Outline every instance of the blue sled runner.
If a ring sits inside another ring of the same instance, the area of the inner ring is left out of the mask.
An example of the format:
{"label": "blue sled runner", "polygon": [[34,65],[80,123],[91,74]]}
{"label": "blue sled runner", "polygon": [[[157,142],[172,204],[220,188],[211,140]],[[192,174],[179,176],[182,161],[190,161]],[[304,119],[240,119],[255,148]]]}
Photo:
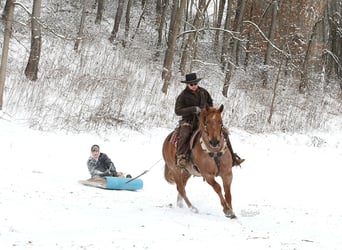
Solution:
{"label": "blue sled runner", "polygon": [[140,179],[136,179],[121,177],[112,177],[106,176],[108,177],[96,177],[86,180],[81,180],[78,182],[84,185],[95,187],[106,189],[117,190],[129,190],[133,191],[138,190],[143,188],[143,181]]}

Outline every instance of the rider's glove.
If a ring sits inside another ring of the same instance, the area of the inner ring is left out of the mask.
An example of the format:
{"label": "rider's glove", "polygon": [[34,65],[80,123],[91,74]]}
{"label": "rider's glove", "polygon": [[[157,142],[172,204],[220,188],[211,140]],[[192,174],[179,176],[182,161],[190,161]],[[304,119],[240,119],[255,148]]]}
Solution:
{"label": "rider's glove", "polygon": [[196,106],[195,109],[195,113],[198,114],[202,111],[201,110],[200,107]]}

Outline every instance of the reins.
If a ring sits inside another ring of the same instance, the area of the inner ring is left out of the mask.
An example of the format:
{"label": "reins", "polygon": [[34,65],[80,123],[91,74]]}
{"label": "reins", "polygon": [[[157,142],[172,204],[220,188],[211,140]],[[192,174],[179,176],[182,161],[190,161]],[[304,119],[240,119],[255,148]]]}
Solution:
{"label": "reins", "polygon": [[[218,169],[218,171],[217,175],[220,171],[220,158],[226,151],[228,147],[227,148],[227,144],[225,140],[222,141],[224,142],[221,146],[219,151],[214,151],[210,150],[211,147],[207,142],[204,137],[204,132],[206,136],[207,134],[208,136],[206,121],[204,124],[200,124],[200,126],[203,126],[203,130],[200,137],[200,143],[202,150],[206,152],[210,157],[214,159],[215,162]],[[222,134],[221,135],[222,137]]]}

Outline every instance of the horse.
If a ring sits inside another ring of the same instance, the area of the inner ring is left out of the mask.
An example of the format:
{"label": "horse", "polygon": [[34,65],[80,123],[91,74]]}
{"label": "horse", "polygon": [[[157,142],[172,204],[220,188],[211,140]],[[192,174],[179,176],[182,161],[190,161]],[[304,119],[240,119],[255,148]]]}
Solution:
{"label": "horse", "polygon": [[[195,213],[198,213],[198,209],[191,203],[186,194],[185,187],[190,176],[200,176],[212,187],[219,197],[225,216],[232,219],[237,217],[233,211],[232,206],[231,186],[233,177],[232,168],[232,158],[230,150],[228,148],[222,132],[223,125],[221,112],[222,113],[224,106],[221,104],[219,108],[209,107],[202,108],[199,117],[199,128],[192,137],[190,144],[191,151],[189,160],[185,169],[176,166],[176,149],[174,137],[177,129],[168,134],[163,143],[162,153],[165,164],[164,171],[164,177],[167,182],[171,184],[175,184],[178,192],[177,199],[177,206],[182,207],[184,200],[190,210]],[[214,178],[218,176],[222,177],[224,193],[223,197],[221,185]]]}

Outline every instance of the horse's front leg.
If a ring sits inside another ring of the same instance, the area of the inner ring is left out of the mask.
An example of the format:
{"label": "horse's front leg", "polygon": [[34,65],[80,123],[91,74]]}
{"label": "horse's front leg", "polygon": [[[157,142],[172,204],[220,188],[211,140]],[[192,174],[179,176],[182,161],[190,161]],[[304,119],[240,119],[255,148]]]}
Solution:
{"label": "horse's front leg", "polygon": [[225,213],[227,217],[232,218],[236,218],[236,216],[233,211],[232,206],[231,186],[233,176],[231,172],[226,176],[220,176],[222,177],[224,192],[225,190],[225,199],[227,203],[229,208]]}
{"label": "horse's front leg", "polygon": [[205,178],[208,184],[210,184],[218,195],[220,199],[221,204],[223,208],[223,211],[226,216],[230,218],[234,218],[236,217],[232,209],[228,204],[223,196],[221,186],[218,184],[213,176],[207,176]]}

